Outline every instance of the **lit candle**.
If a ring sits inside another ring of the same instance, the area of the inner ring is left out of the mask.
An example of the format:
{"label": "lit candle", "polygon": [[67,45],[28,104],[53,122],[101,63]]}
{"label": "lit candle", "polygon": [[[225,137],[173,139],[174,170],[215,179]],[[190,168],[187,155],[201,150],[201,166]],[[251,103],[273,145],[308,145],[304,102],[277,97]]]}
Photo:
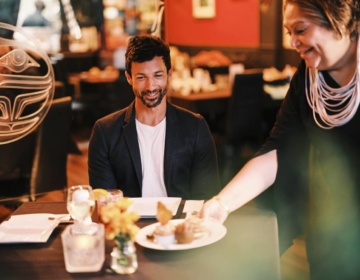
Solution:
{"label": "lit candle", "polygon": [[69,272],[92,272],[99,271],[103,264],[105,257],[104,229],[104,225],[100,224],[96,224],[97,228],[94,234],[90,234],[88,235],[84,234],[80,235],[74,234],[72,232],[73,225],[68,226],[65,230],[61,235],[64,252],[64,257],[66,269]]}
{"label": "lit candle", "polygon": [[84,250],[89,249],[94,247],[94,245],[95,241],[93,236],[89,235],[80,235],[75,237],[74,244],[75,250]]}
{"label": "lit candle", "polygon": [[74,198],[73,200],[77,202],[85,201],[89,200],[89,193],[88,191],[83,189],[78,189],[80,190],[76,190],[74,194]]}

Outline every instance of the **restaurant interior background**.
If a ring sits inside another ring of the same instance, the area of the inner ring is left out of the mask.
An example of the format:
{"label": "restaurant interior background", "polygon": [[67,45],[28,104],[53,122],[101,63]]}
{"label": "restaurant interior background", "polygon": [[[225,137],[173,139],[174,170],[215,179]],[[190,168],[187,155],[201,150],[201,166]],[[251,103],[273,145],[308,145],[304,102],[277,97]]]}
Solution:
{"label": "restaurant interior background", "polygon": [[[254,67],[267,67],[274,66],[280,70],[287,64],[296,65],[298,61],[297,55],[287,47],[286,40],[283,35],[282,20],[282,0],[276,0],[186,0],[94,0],[90,1],[78,0],[70,0],[80,27],[89,32],[86,28],[96,27],[99,38],[97,48],[103,51],[114,51],[118,48],[125,46],[128,36],[140,33],[150,33],[155,19],[159,17],[159,13],[163,15],[161,35],[169,44],[177,46],[193,55],[202,50],[215,49],[222,51],[234,62],[244,63],[247,68]],[[43,14],[52,24],[53,34],[60,36],[61,32],[68,33],[65,17],[60,13],[64,0],[43,0],[46,6]],[[35,10],[34,0],[14,0],[10,1],[2,0],[4,8],[6,2],[19,3],[18,14],[13,16],[12,24],[20,26],[28,14]],[[207,5],[214,5],[214,12],[213,16],[196,15],[192,5],[202,5],[202,1]],[[67,52],[67,45],[58,46],[55,41],[52,51]],[[73,52],[84,52],[88,51],[85,46],[78,46]],[[12,11],[2,9],[3,15]],[[16,9],[16,4],[12,4],[11,9]],[[165,6],[165,10],[161,10],[161,6]],[[94,41],[86,43],[93,45]]]}
{"label": "restaurant interior background", "polygon": [[[219,50],[234,63],[243,63],[246,68],[265,68],[273,66],[280,70],[287,64],[296,66],[299,60],[297,55],[287,47],[286,40],[283,35],[282,18],[282,0],[276,0],[179,0],[175,1],[167,0],[94,0],[90,1],[78,0],[71,0],[76,19],[83,33],[83,39],[75,40],[68,36],[69,32],[66,21],[66,17],[63,13],[63,0],[43,0],[46,6],[43,15],[52,22],[52,35],[47,37],[47,47],[50,53],[66,53],[70,51],[74,55],[83,56],[87,53],[95,51],[98,60],[93,63],[103,67],[111,63],[121,67],[116,55],[125,47],[128,37],[140,33],[151,33],[155,25],[154,21],[162,15],[161,28],[161,35],[170,45],[175,46],[193,56],[203,50]],[[34,0],[11,0],[20,4],[17,19],[12,23],[21,26],[26,16],[34,10]],[[214,14],[210,16],[195,13],[195,5],[203,5],[202,1],[207,5],[214,5]],[[79,69],[68,69],[73,72]],[[5,8],[2,13],[5,14]],[[2,0],[5,4],[6,0]]]}
{"label": "restaurant interior background", "polygon": [[[234,64],[242,63],[246,69],[274,67],[281,71],[287,64],[297,66],[299,59],[297,54],[286,44],[287,38],[284,34],[282,24],[282,0],[179,0],[175,1],[167,0],[70,0],[78,24],[82,32],[82,37],[79,41],[73,38],[67,24],[67,19],[64,13],[64,4],[69,0],[43,0],[46,6],[43,14],[51,23],[50,31],[45,32],[43,27],[39,33],[37,28],[26,27],[27,31],[32,32],[41,40],[55,63],[59,60],[65,60],[61,73],[57,73],[57,79],[67,84],[69,74],[87,71],[94,66],[102,69],[110,65],[122,71],[124,63],[123,55],[127,40],[132,35],[156,32],[160,35],[171,45],[193,58],[201,52],[215,50],[220,52]],[[18,14],[14,16],[12,24],[21,26],[26,16],[34,11],[34,0],[14,0],[10,1],[0,0],[6,2],[18,3]],[[190,65],[190,67],[205,66],[214,68],[218,66],[229,66],[210,58],[206,62],[202,61],[197,65]],[[198,8],[207,10],[205,6],[213,6],[213,14],[195,14]],[[4,7],[1,14],[9,14]],[[16,9],[16,4],[12,4],[11,9]],[[162,19],[159,25],[159,18]]]}
{"label": "restaurant interior background", "polygon": [[[233,147],[224,147],[226,140],[227,121],[230,109],[229,99],[235,87],[229,75],[233,65],[249,71],[262,72],[264,78],[266,69],[278,76],[278,81],[288,83],[290,75],[286,70],[298,64],[299,60],[298,55],[287,46],[282,25],[282,0],[108,0],[43,0],[45,7],[41,14],[51,23],[48,27],[22,26],[24,19],[35,11],[35,0],[0,0],[0,20],[20,27],[37,38],[42,46],[48,53],[54,68],[56,83],[55,98],[70,96],[72,113],[72,136],[78,139],[88,141],[92,126],[97,119],[116,110],[126,107],[134,98],[131,88],[127,82],[124,73],[124,54],[128,38],[136,34],[157,34],[170,43],[174,72],[168,97],[178,105],[182,105],[204,115],[208,122],[218,148],[220,166],[223,170],[223,184],[227,182],[244,162],[239,161],[228,170],[228,154],[234,155]],[[264,138],[273,124],[281,100],[272,100],[263,105],[267,109],[261,113],[265,119]],[[193,85],[194,77],[199,68],[205,70],[210,79],[205,86]],[[226,95],[216,99],[212,92],[224,84]],[[76,144],[70,145],[70,153],[80,152]],[[248,159],[254,148],[245,152],[244,161]],[[193,93],[209,93],[198,100],[199,94],[192,98]],[[76,39],[76,27],[80,28],[82,36]],[[71,12],[77,21],[71,21]],[[174,82],[180,77],[178,83]],[[267,100],[272,99],[267,95]],[[257,140],[256,147],[260,144]]]}
{"label": "restaurant interior background", "polygon": [[[46,49],[53,65],[56,81],[55,98],[71,96],[72,123],[71,127],[74,140],[69,149],[71,153],[80,153],[77,141],[88,141],[94,122],[101,117],[114,111],[126,107],[134,98],[131,88],[127,82],[124,73],[124,54],[128,38],[136,34],[158,34],[170,44],[174,70],[168,96],[171,101],[203,115],[208,122],[218,148],[220,167],[224,184],[229,180],[260,143],[259,139],[249,138],[253,143],[240,153],[243,160],[234,162],[234,147],[227,145],[227,132],[230,126],[228,122],[231,103],[230,98],[235,89],[235,84],[230,74],[232,68],[262,73],[264,81],[266,69],[275,74],[275,86],[277,81],[288,83],[290,75],[286,70],[298,64],[299,59],[296,53],[287,46],[282,25],[282,0],[96,0],[43,0],[45,7],[41,14],[51,23],[47,27],[29,26],[22,26],[26,18],[35,11],[35,0],[0,0],[0,20],[22,28],[38,40],[42,47]],[[272,100],[267,94],[262,110],[262,130],[261,141],[267,135],[274,121],[281,100]],[[199,69],[203,69],[202,85],[195,79]],[[254,114],[254,110],[249,108],[239,110],[247,114]],[[81,29],[81,37],[77,38],[76,27]],[[215,91],[221,96],[215,99]],[[71,12],[76,20],[72,21]],[[204,77],[208,78],[205,84]]]}
{"label": "restaurant interior background", "polygon": [[[160,35],[172,46],[172,54],[178,54],[178,60],[192,71],[197,67],[210,71],[213,83],[216,75],[229,75],[230,65],[241,65],[247,70],[257,73],[266,69],[274,69],[281,74],[287,65],[297,66],[299,59],[297,54],[288,46],[282,25],[282,0],[115,0],[71,0],[73,11],[83,36],[78,40],[74,39],[67,25],[67,20],[63,6],[69,0],[43,0],[46,6],[42,14],[51,22],[51,27],[42,28],[32,27],[24,27],[25,31],[33,34],[47,50],[54,68],[56,83],[55,98],[71,97],[71,140],[67,145],[67,178],[68,186],[87,177],[87,144],[94,121],[104,115],[127,106],[134,98],[132,91],[125,78],[124,71],[124,53],[128,38],[133,35],[155,33]],[[234,90],[229,82],[225,90],[229,93],[226,98],[212,99],[213,92],[206,93],[202,90],[197,94],[187,92],[188,102],[197,102],[202,106],[207,106],[206,111],[215,110],[216,114],[204,114],[208,121],[218,147],[220,168],[223,172],[222,177],[224,185],[243,162],[239,161],[228,170],[228,154],[235,153],[223,147],[229,100]],[[27,16],[35,11],[34,0],[0,0],[0,20],[20,27]],[[295,261],[290,266],[299,276],[308,273],[303,242],[300,238],[300,245],[295,252]],[[270,119],[269,123],[274,122],[274,112],[278,107],[281,100],[271,100],[270,114],[262,116]],[[54,162],[46,162],[46,177],[59,181],[49,170]],[[59,151],[63,148],[57,139],[54,143]],[[201,98],[197,96],[210,97],[208,103]],[[0,206],[0,219],[7,217],[2,215]],[[218,115],[219,107],[223,108]]]}

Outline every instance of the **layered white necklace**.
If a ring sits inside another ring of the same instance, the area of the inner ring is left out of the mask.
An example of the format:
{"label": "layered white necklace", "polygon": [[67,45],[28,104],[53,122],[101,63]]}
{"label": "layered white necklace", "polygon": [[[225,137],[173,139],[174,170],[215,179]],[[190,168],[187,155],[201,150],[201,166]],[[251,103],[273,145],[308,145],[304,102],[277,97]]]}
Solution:
{"label": "layered white necklace", "polygon": [[360,69],[359,57],[360,47],[358,41],[357,54],[357,68],[350,82],[345,86],[338,88],[333,88],[328,85],[325,80],[322,73],[316,69],[310,68],[306,68],[306,75],[305,79],[306,95],[309,106],[312,108],[314,120],[318,126],[324,129],[331,129],[345,124],[350,121],[357,111],[360,101],[360,81],[359,77]]}

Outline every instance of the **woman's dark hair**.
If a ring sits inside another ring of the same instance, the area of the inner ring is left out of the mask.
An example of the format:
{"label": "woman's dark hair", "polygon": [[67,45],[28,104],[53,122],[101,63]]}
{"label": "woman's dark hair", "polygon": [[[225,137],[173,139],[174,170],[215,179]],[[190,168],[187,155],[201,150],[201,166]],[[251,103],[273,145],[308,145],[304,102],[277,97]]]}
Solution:
{"label": "woman's dark hair", "polygon": [[169,47],[163,40],[158,37],[150,35],[138,35],[130,38],[127,49],[125,55],[125,67],[127,72],[131,77],[131,68],[132,62],[139,62],[139,63],[152,60],[156,56],[162,57],[166,67],[168,73],[171,68],[171,64],[170,51]]}
{"label": "woman's dark hair", "polygon": [[359,0],[286,0],[284,6],[291,3],[297,5],[302,12],[303,12],[305,16],[310,18],[317,24],[330,30],[333,30],[338,37],[342,37],[348,34],[353,38],[358,35],[358,23],[360,19],[360,7]]}

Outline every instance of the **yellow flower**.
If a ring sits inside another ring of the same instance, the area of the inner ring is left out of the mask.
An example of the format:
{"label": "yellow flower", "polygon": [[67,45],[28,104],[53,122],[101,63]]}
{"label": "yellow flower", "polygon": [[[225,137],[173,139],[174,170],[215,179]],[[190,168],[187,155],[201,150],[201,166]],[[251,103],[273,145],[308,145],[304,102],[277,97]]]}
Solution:
{"label": "yellow flower", "polygon": [[106,239],[111,240],[121,235],[124,238],[128,238],[134,240],[137,233],[138,233],[139,229],[135,224],[139,219],[141,217],[135,212],[128,212],[129,206],[131,206],[132,202],[129,198],[123,198],[113,203],[110,203],[101,207],[100,214],[101,221],[104,223],[105,229],[105,235]]}
{"label": "yellow flower", "polygon": [[124,199],[119,199],[121,200],[116,201],[116,205],[121,212],[123,212],[127,211],[129,207],[133,202],[128,198],[122,198]]}

